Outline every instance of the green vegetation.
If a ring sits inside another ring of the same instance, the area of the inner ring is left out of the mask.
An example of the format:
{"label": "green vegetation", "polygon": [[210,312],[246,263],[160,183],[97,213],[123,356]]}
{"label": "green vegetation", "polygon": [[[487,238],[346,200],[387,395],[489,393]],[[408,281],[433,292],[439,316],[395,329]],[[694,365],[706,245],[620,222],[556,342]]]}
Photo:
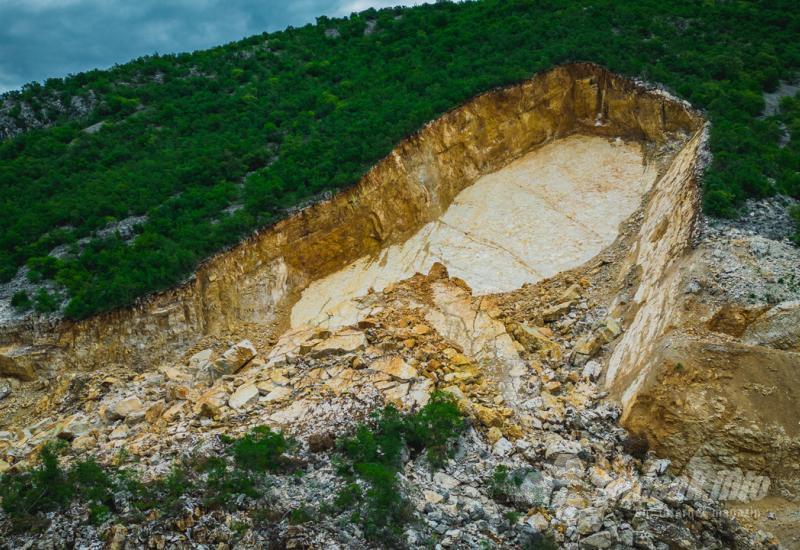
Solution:
{"label": "green vegetation", "polygon": [[[341,509],[353,509],[352,519],[361,526],[367,538],[374,540],[396,540],[412,517],[412,510],[399,485],[397,474],[402,469],[404,449],[409,448],[414,454],[428,448],[427,456],[432,467],[440,467],[452,451],[453,443],[464,427],[464,420],[452,396],[444,393],[434,393],[428,404],[415,414],[403,416],[391,404],[374,416],[374,426],[360,425],[352,436],[341,439],[337,445],[340,453],[339,472],[348,482],[338,495],[336,505]],[[424,429],[430,430],[424,436],[420,433]]]}
{"label": "green vegetation", "polygon": [[[141,481],[133,469],[99,465],[93,458],[76,461],[67,470],[59,464],[59,456],[66,449],[63,440],[46,445],[40,455],[40,463],[30,471],[4,474],[0,479],[0,498],[2,508],[17,531],[37,529],[45,525],[40,512],[65,511],[72,503],[80,503],[88,509],[90,523],[100,524],[118,513],[115,496],[121,494],[137,513],[156,511],[162,515],[170,516],[180,514],[183,497],[188,494],[198,495],[205,509],[223,508],[233,510],[240,502],[239,495],[252,499],[260,498],[264,491],[263,472],[286,472],[290,464],[283,454],[291,444],[282,434],[265,427],[257,427],[240,439],[225,439],[226,451],[223,456],[197,456],[176,461],[168,475],[145,482]],[[135,516],[121,519],[137,520]]]}
{"label": "green vegetation", "polygon": [[68,471],[61,468],[57,459],[64,446],[63,442],[47,444],[40,454],[40,464],[29,472],[4,475],[0,480],[0,496],[4,512],[11,518],[18,529],[34,529],[42,523],[37,514],[66,508],[73,500],[79,500],[88,506],[90,522],[100,523],[109,517],[113,503],[113,481],[101,467],[91,459],[77,462]]}
{"label": "green vegetation", "polygon": [[249,433],[238,440],[227,440],[231,445],[231,452],[238,467],[248,470],[259,472],[276,471],[287,468],[288,464],[284,454],[291,447],[291,442],[280,432],[273,432],[269,427],[260,426],[255,428]]}
{"label": "green vegetation", "polygon": [[[61,441],[46,445],[40,455],[40,463],[30,471],[6,473],[0,477],[0,505],[16,531],[38,530],[46,525],[42,512],[64,511],[76,503],[84,507],[91,523],[100,524],[111,518],[129,522],[141,521],[146,513],[169,517],[181,514],[187,494],[198,497],[205,510],[222,509],[232,511],[250,503],[254,504],[253,518],[279,522],[284,517],[260,506],[269,484],[264,474],[282,475],[301,472],[298,465],[285,454],[295,446],[295,441],[260,425],[240,438],[221,437],[225,451],[219,455],[200,454],[175,461],[169,475],[143,482],[133,468],[100,465],[91,458],[77,461],[66,469],[58,459],[67,446]],[[412,511],[398,484],[397,475],[408,456],[425,452],[433,468],[440,466],[453,451],[453,445],[465,422],[450,394],[435,393],[426,407],[414,414],[402,415],[391,405],[374,416],[374,426],[360,425],[353,434],[339,441],[338,469],[346,484],[336,497],[335,509],[352,511],[352,517],[370,538],[396,537],[402,533],[402,526],[412,518]],[[294,525],[311,522],[317,509],[302,506],[288,512],[288,522]],[[431,431],[424,436],[419,433],[423,428]],[[318,508],[329,511],[331,506]]]}
{"label": "green vegetation", "polygon": [[[710,143],[715,158],[705,177],[705,207],[713,215],[733,216],[743,199],[779,193],[800,196],[796,141],[781,149],[779,116],[762,117],[762,92],[774,90],[782,78],[791,79],[800,66],[800,12],[793,1],[704,0],[578,1],[486,0],[366,11],[344,19],[319,18],[318,24],[255,36],[207,51],[142,58],[106,71],[93,71],[26,87],[9,95],[18,116],[23,101],[53,126],[0,142],[0,282],[12,278],[20,266],[29,265],[34,280],[55,280],[69,299],[65,314],[77,318],[132,302],[141,295],[171,286],[190,273],[202,259],[283,215],[285,209],[320,193],[350,185],[399,141],[429,120],[484,90],[518,81],[562,62],[590,59],[621,73],[663,83],[708,113],[713,123]],[[50,98],[67,104],[76,98],[97,106],[84,120],[70,120],[47,108]],[[96,232],[113,221],[147,214],[133,241],[113,232],[101,238]],[[74,254],[59,260],[48,256],[50,249],[65,244]],[[92,134],[81,129],[102,121],[102,128]],[[365,33],[367,21],[375,21],[375,32]],[[333,27],[340,33],[335,39],[324,32]],[[794,136],[798,126],[786,125]]]}
{"label": "green vegetation", "polygon": [[795,224],[795,229],[794,240],[796,244],[800,245],[800,206],[795,206],[790,209],[790,213]]}
{"label": "green vegetation", "polygon": [[17,311],[22,312],[29,310],[32,306],[32,302],[26,291],[18,291],[13,295],[11,300],[11,304]]}

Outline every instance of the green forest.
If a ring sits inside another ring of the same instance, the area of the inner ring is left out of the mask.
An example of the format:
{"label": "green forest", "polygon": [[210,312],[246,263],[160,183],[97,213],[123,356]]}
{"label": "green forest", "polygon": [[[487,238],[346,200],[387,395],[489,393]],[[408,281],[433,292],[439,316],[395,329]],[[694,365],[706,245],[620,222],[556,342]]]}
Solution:
{"label": "green forest", "polygon": [[[482,91],[519,81],[566,61],[594,61],[618,72],[662,84],[707,113],[713,124],[710,145],[715,158],[704,177],[704,204],[709,215],[735,217],[745,198],[783,194],[800,197],[800,140],[785,137],[800,135],[800,100],[788,98],[776,114],[764,118],[763,94],[796,77],[800,64],[800,13],[795,0],[641,0],[633,3],[608,0],[485,0],[366,11],[340,19],[319,18],[316,24],[258,35],[205,51],[144,57],[116,67],[28,85],[3,97],[15,105],[9,115],[22,118],[26,104],[39,120],[54,123],[0,142],[0,282],[8,281],[25,265],[32,282],[53,281],[55,290],[14,296],[15,307],[54,311],[66,300],[65,315],[76,319],[133,302],[137,297],[171,286],[188,276],[203,259],[286,214],[286,209],[323,192],[352,185],[396,144],[425,123]],[[55,110],[54,97],[63,105],[81,97],[95,107],[78,120]],[[104,229],[117,220],[146,215],[146,221],[135,228],[135,238]],[[66,247],[68,254],[48,255],[55,247]]]}

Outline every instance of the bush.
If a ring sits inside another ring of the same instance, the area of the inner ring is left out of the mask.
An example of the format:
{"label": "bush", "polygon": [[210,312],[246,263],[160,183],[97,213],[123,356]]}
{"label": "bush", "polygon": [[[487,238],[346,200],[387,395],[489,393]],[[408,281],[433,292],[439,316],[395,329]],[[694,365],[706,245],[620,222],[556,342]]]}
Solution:
{"label": "bush", "polygon": [[11,304],[14,309],[19,312],[23,312],[29,310],[32,306],[32,302],[26,291],[18,291],[13,295],[11,300]]}
{"label": "bush", "polygon": [[37,313],[49,313],[57,311],[59,308],[59,304],[55,296],[51,295],[48,291],[43,288],[40,288],[35,295],[34,302],[34,308]]}
{"label": "bush", "polygon": [[[373,416],[373,426],[359,425],[352,436],[343,438],[336,444],[340,454],[338,458],[338,472],[349,481],[337,494],[336,505],[342,509],[355,508],[351,519],[361,525],[366,537],[371,540],[396,540],[401,534],[404,526],[413,516],[412,508],[407,498],[403,495],[396,475],[402,467],[402,458],[406,447],[417,453],[427,449],[431,467],[441,467],[452,449],[452,444],[464,428],[464,420],[453,399],[449,394],[434,393],[426,406],[416,413],[403,416],[394,406],[389,405]],[[366,490],[362,492],[361,484],[366,485]]]}
{"label": "bush", "polygon": [[115,509],[113,494],[117,484],[110,474],[103,469],[92,457],[83,461],[77,462],[70,471],[69,480],[75,495],[79,495],[82,500],[88,504],[90,513],[90,523],[99,524],[107,520]]}
{"label": "bush", "polygon": [[248,434],[237,440],[227,440],[230,444],[229,451],[234,458],[237,467],[259,472],[275,471],[286,468],[288,463],[284,454],[290,447],[290,443],[281,432],[274,432],[266,426],[259,426],[251,430]]}
{"label": "bush", "polygon": [[[187,493],[197,497],[206,509],[222,508],[232,511],[239,508],[246,499],[258,499],[263,493],[263,479],[254,473],[301,471],[284,455],[295,443],[280,433],[260,425],[239,439],[223,437],[226,448],[223,456],[197,456],[176,461],[167,476],[144,482],[131,470],[99,464],[91,458],[75,462],[67,470],[60,465],[59,457],[66,443],[59,441],[45,445],[38,464],[28,472],[11,472],[0,477],[0,502],[16,530],[29,530],[40,527],[44,520],[42,512],[64,511],[73,503],[81,504],[88,513],[90,522],[100,524],[120,513],[116,498],[122,498],[126,505],[119,507],[132,510],[126,520],[141,520],[144,512],[156,510],[162,515],[173,516],[183,511]],[[412,516],[410,503],[400,489],[397,474],[401,467],[407,446],[414,445],[419,453],[429,445],[435,448],[433,464],[440,464],[463,427],[463,420],[449,397],[437,394],[417,414],[403,415],[390,405],[373,416],[373,426],[361,425],[352,435],[338,441],[337,469],[347,482],[337,496],[335,503],[338,508],[352,510],[352,518],[361,525],[366,536],[373,540],[396,539]],[[312,510],[302,507],[290,511],[289,520],[293,525],[312,521]]]}
{"label": "bush", "polygon": [[235,508],[235,496],[242,495],[252,498],[257,498],[260,493],[256,488],[254,481],[247,471],[243,471],[239,469],[229,469],[225,460],[218,457],[211,457],[205,464],[202,469],[207,476],[203,485],[203,492],[202,501],[204,506],[209,509],[220,508],[231,510]]}
{"label": "bush", "polygon": [[426,448],[429,462],[435,467],[442,467],[445,461],[452,453],[452,443],[464,428],[464,419],[453,396],[448,393],[436,392],[431,395],[430,402],[416,414],[408,417],[405,422],[404,431],[407,443],[416,452]]}
{"label": "bush", "polygon": [[75,495],[75,488],[71,482],[70,476],[59,465],[58,457],[65,444],[59,442],[45,445],[40,455],[40,465],[29,472],[4,474],[0,481],[0,496],[3,510],[13,520],[21,520],[42,512],[48,512],[63,508],[69,504]]}
{"label": "bush", "polygon": [[288,521],[290,525],[298,525],[310,522],[312,518],[311,514],[306,507],[302,506],[291,511],[289,515]]}

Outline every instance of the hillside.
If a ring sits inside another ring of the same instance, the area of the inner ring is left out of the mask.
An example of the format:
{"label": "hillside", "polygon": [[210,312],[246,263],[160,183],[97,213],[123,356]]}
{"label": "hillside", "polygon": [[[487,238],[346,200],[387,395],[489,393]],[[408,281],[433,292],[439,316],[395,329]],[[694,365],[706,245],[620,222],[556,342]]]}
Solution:
{"label": "hillside", "polygon": [[617,72],[660,83],[707,112],[712,124],[710,146],[714,158],[704,178],[706,212],[731,217],[746,198],[776,194],[800,196],[798,140],[791,139],[800,124],[798,101],[785,101],[765,115],[764,92],[774,92],[800,68],[800,15],[792,2],[579,1],[571,2],[487,1],[365,11],[345,19],[320,18],[316,25],[255,36],[207,51],[142,58],[116,67],[30,85],[3,97],[0,114],[0,272],[6,317],[18,317],[31,309],[79,318],[127,304],[148,293],[170,287],[190,275],[200,262],[320,194],[352,185],[394,145],[428,121],[485,90],[521,80],[557,64],[579,59],[600,63]]}
{"label": "hillside", "polygon": [[0,327],[0,539],[8,547],[210,548],[669,548],[771,548],[796,541],[800,476],[792,461],[798,454],[800,253],[788,238],[788,198],[750,201],[750,216],[711,223],[701,212],[698,178],[708,160],[708,121],[686,102],[588,63],[573,63],[539,73],[527,81],[485,93],[423,126],[371,169],[357,185],[298,211],[203,264],[190,282],[137,304],[75,322]]}

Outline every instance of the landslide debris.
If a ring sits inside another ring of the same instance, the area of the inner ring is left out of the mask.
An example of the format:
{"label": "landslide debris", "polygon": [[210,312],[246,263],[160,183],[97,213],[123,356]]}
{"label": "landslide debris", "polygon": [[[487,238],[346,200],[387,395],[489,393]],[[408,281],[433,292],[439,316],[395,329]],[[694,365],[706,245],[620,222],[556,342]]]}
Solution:
{"label": "landslide debris", "polygon": [[[81,399],[55,399],[39,422],[0,432],[0,443],[7,471],[25,471],[48,442],[60,438],[69,448],[64,464],[87,459],[136,471],[146,480],[169,476],[175,465],[193,457],[223,455],[228,441],[246,439],[254,426],[280,428],[297,443],[285,452],[302,476],[273,471],[264,474],[265,493],[242,491],[221,509],[210,505],[198,488],[176,498],[176,514],[150,514],[137,520],[85,523],[86,509],[80,505],[48,515],[37,535],[11,532],[8,518],[1,519],[4,538],[11,544],[94,545],[107,542],[116,548],[187,546],[209,544],[249,547],[276,544],[292,548],[364,547],[376,544],[366,539],[370,529],[336,505],[350,482],[368,489],[367,477],[348,482],[337,474],[335,442],[388,403],[407,413],[422,410],[435,390],[453,397],[469,423],[440,469],[432,468],[426,455],[403,453],[397,489],[409,508],[397,532],[399,544],[414,548],[437,542],[445,547],[513,547],[546,542],[575,547],[607,548],[615,545],[653,547],[678,541],[688,547],[757,547],[772,540],[765,534],[746,531],[724,515],[718,504],[666,470],[669,463],[644,452],[631,455],[631,435],[619,426],[620,409],[604,400],[605,392],[598,385],[600,355],[582,354],[576,344],[587,331],[602,334],[601,351],[619,335],[599,298],[612,268],[601,260],[584,276],[567,273],[506,295],[474,297],[466,284],[437,263],[428,275],[419,274],[361,298],[359,322],[333,331],[315,327],[297,327],[286,332],[271,348],[258,348],[243,340],[220,352],[208,349],[189,354],[177,363],[121,379],[100,371],[71,376],[82,381]],[[121,493],[108,501],[123,510],[126,496]],[[227,372],[211,377],[207,375],[223,363]],[[551,310],[566,299],[557,316]]]}

